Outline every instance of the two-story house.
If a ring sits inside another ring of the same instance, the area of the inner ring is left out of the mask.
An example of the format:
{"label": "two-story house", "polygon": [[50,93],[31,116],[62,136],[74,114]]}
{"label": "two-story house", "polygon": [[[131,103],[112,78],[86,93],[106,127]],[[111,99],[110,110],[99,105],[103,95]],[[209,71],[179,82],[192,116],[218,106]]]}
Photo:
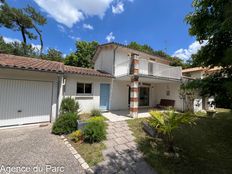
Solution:
{"label": "two-story house", "polygon": [[136,117],[140,108],[151,108],[159,104],[161,99],[174,100],[175,102],[174,107],[178,110],[183,110],[183,102],[179,96],[179,89],[182,79],[182,71],[181,67],[177,67],[169,66],[169,61],[165,58],[138,51],[116,43],[107,43],[99,46],[93,58],[94,64],[94,69],[67,66],[62,63],[32,58],[2,54],[0,54],[0,126],[4,126],[43,122],[54,121],[58,115],[62,98],[70,96],[79,102],[80,106],[81,112],[89,112],[93,109],[101,109],[102,111],[117,110],[129,110],[131,117]]}
{"label": "two-story house", "polygon": [[[94,69],[106,72],[112,75],[114,77],[110,79],[82,76],[82,77],[74,75],[65,75],[66,81],[64,96],[71,96],[76,98],[79,102],[83,112],[88,112],[94,108],[99,108],[102,110],[130,110],[131,116],[136,118],[139,108],[150,108],[159,104],[161,99],[166,99],[175,100],[175,108],[178,110],[183,110],[183,102],[179,97],[179,88],[182,76],[182,71],[181,67],[177,67],[169,66],[169,61],[165,58],[149,54],[132,49],[120,44],[114,43],[107,43],[99,46],[93,58],[94,64],[95,64]],[[83,92],[87,88],[90,92],[89,93]]]}

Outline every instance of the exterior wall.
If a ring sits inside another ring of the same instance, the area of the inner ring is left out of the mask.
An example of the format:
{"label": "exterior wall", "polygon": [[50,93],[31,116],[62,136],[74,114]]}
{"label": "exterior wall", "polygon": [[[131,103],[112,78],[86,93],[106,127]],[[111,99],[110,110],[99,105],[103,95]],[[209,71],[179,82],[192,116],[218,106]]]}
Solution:
{"label": "exterior wall", "polygon": [[128,100],[129,92],[128,94],[130,82],[122,81],[113,80],[112,86],[111,109],[112,110],[123,110],[128,109]]}
{"label": "exterior wall", "polygon": [[[159,84],[154,84],[153,87],[153,99],[152,103],[155,105],[159,104],[161,99],[166,99],[175,100],[175,108],[178,110],[182,111],[183,109],[183,101],[179,96],[179,91],[180,83],[163,83]],[[170,95],[167,95],[167,91],[170,91]]]}
{"label": "exterior wall", "polygon": [[150,62],[146,59],[140,58],[139,63],[139,74],[143,74],[148,75],[148,62]]}
{"label": "exterior wall", "polygon": [[[89,112],[93,109],[99,109],[100,105],[100,84],[102,83],[106,83],[111,84],[111,79],[107,78],[103,78],[87,76],[69,75],[66,78],[65,90],[63,95],[65,96],[63,97],[71,97],[78,101],[80,106],[80,112],[85,113]],[[76,93],[77,82],[82,83],[92,83],[92,94],[86,95],[81,95]],[[111,102],[111,98],[110,96],[110,100]]]}
{"label": "exterior wall", "polygon": [[57,111],[57,84],[58,86],[57,74],[55,73],[53,73],[39,72],[22,70],[6,69],[0,69],[0,78],[5,79],[19,79],[23,80],[40,81],[45,81],[52,82],[52,96],[51,117],[51,121],[53,121],[56,119]]}
{"label": "exterior wall", "polygon": [[201,79],[204,78],[204,73],[201,71],[194,71],[196,72],[183,73],[183,75],[185,75],[189,77],[198,79],[201,78]]}
{"label": "exterior wall", "polygon": [[97,59],[95,63],[94,69],[101,70],[103,70],[111,74],[113,74],[113,62],[114,54],[114,50],[109,48],[106,48],[102,50],[99,54]]}
{"label": "exterior wall", "polygon": [[116,50],[115,55],[115,76],[118,77],[116,76],[121,76],[129,74],[131,59],[131,58],[132,57],[128,56],[128,52],[121,50],[117,49],[119,50]]}

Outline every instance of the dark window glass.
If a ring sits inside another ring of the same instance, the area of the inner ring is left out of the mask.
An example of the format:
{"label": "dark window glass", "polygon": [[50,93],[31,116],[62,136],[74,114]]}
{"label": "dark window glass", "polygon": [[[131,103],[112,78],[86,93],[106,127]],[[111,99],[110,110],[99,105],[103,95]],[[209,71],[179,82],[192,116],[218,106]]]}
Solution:
{"label": "dark window glass", "polygon": [[82,83],[77,83],[77,93],[84,93],[84,84]]}
{"label": "dark window glass", "polygon": [[85,93],[87,94],[91,94],[92,92],[92,84],[85,84]]}

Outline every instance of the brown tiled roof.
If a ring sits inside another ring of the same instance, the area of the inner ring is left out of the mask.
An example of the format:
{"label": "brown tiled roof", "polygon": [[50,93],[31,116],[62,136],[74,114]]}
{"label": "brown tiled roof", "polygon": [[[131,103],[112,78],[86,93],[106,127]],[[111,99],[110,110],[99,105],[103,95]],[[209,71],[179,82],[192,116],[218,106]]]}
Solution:
{"label": "brown tiled roof", "polygon": [[111,78],[114,77],[110,74],[103,71],[85,68],[70,66],[64,65],[64,64],[60,62],[44,60],[35,58],[31,58],[19,56],[4,54],[0,54],[0,67],[9,68],[20,69],[38,71],[50,72],[63,73],[68,73],[84,75],[92,76],[107,77]]}
{"label": "brown tiled roof", "polygon": [[21,69],[38,71],[55,72],[63,72],[64,66],[64,64],[59,62],[44,60],[35,58],[31,58],[19,56],[4,54],[0,54],[0,67],[10,68]]}
{"label": "brown tiled roof", "polygon": [[98,70],[91,69],[87,68],[83,68],[79,67],[69,66],[65,65],[64,67],[64,71],[67,73],[76,74],[85,75],[92,76],[107,77],[111,78],[114,77],[110,74],[106,72]]}

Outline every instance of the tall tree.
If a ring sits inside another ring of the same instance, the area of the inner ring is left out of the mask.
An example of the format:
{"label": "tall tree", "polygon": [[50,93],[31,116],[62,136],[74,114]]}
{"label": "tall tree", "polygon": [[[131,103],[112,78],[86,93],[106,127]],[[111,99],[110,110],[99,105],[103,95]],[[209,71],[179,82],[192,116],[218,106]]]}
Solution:
{"label": "tall tree", "polygon": [[186,16],[186,21],[190,26],[189,33],[194,36],[195,36],[197,40],[201,43],[206,40],[207,44],[201,48],[199,52],[192,57],[194,62],[199,65],[204,66],[221,66],[225,68],[231,68],[232,62],[232,0],[194,0],[193,3],[194,12],[193,12]]}
{"label": "tall tree", "polygon": [[89,68],[93,68],[93,63],[92,59],[96,50],[97,46],[98,46],[98,42],[94,41],[90,42],[82,41],[77,41],[76,43],[76,47],[77,49],[75,53],[77,57],[77,62],[76,66],[81,67]]}
{"label": "tall tree", "polygon": [[[11,7],[3,0],[1,0],[2,4],[0,6],[0,26],[2,26],[13,30],[14,31],[20,31],[22,35],[24,48],[24,54],[26,54],[27,37],[30,39],[37,39],[37,36],[31,31],[34,29],[40,37],[41,47],[42,49],[43,45],[41,33],[42,32],[38,29],[37,25],[43,25],[46,23],[46,19],[41,15],[37,12],[36,13],[35,9],[29,6],[28,7],[24,9],[20,9],[12,7]],[[41,48],[41,52],[42,54],[42,50]]]}
{"label": "tall tree", "polygon": [[44,17],[32,7],[30,6],[29,6],[23,10],[25,10],[25,11],[32,20],[32,25],[35,30],[39,36],[41,48],[40,49],[40,55],[42,55],[43,48],[43,44],[42,33],[41,35],[42,31],[38,28],[38,25],[41,26],[46,24],[47,22],[46,18]]}
{"label": "tall tree", "polygon": [[201,43],[207,40],[207,44],[200,49],[196,54],[192,56],[193,65],[211,67],[218,66],[222,67],[221,71],[220,71],[209,76],[202,80],[198,80],[197,82],[191,82],[188,86],[199,89],[201,96],[215,96],[216,100],[216,104],[223,105],[228,107],[228,104],[232,108],[232,70],[232,0],[194,0],[193,3],[194,12],[193,12],[186,16],[186,21],[190,26],[189,33],[195,37]]}

